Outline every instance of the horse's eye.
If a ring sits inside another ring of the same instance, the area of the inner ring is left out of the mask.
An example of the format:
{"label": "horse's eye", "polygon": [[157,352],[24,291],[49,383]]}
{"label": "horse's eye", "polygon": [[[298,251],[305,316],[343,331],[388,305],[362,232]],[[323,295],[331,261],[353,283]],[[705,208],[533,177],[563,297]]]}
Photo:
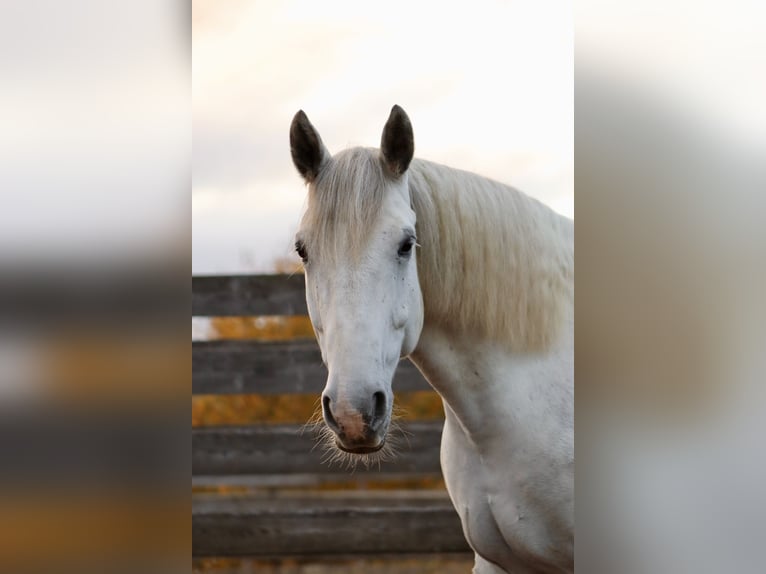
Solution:
{"label": "horse's eye", "polygon": [[400,245],[398,251],[398,255],[401,257],[408,257],[411,255],[412,249],[415,243],[414,238],[406,238]]}
{"label": "horse's eye", "polygon": [[298,255],[302,260],[305,264],[307,261],[307,253],[305,245],[302,241],[299,241],[295,243],[295,249]]}

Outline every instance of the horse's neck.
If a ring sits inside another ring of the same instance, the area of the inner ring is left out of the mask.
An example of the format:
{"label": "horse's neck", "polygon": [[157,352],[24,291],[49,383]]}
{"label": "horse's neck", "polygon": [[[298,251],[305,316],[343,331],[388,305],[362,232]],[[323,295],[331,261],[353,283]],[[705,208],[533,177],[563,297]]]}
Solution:
{"label": "horse's neck", "polygon": [[488,425],[481,424],[488,418],[493,421],[492,410],[503,402],[498,394],[502,395],[502,389],[498,389],[493,374],[496,369],[497,352],[489,345],[483,345],[466,337],[453,335],[438,327],[425,325],[417,347],[409,357],[455,414],[460,423],[478,443],[478,435],[485,431],[490,432]]}
{"label": "horse's neck", "polygon": [[437,325],[425,324],[417,347],[410,358],[450,408],[466,433],[476,444],[491,448],[493,441],[506,440],[509,434],[527,433],[529,428],[539,428],[540,420],[550,418],[553,411],[554,425],[565,423],[573,414],[569,406],[572,401],[561,400],[573,392],[573,321],[570,315],[557,343],[543,353],[514,353],[503,345],[461,333],[454,333]]}

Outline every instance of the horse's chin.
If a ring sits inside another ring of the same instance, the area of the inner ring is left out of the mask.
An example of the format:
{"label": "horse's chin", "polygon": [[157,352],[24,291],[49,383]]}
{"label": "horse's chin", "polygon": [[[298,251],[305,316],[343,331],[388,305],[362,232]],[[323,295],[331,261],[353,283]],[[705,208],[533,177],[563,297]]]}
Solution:
{"label": "horse's chin", "polygon": [[358,446],[350,447],[344,446],[337,438],[335,442],[337,448],[347,453],[359,455],[375,453],[382,449],[385,444],[385,439],[381,440],[379,444],[375,446]]}

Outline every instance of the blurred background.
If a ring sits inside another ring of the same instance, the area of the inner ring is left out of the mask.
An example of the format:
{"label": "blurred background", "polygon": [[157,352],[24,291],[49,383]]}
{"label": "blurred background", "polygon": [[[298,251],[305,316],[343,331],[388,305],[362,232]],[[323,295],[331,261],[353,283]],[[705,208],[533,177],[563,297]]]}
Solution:
{"label": "blurred background", "polygon": [[577,570],[585,572],[756,572],[764,569],[759,556],[766,538],[762,523],[766,508],[762,487],[766,476],[765,407],[766,339],[766,108],[766,39],[759,25],[766,17],[762,2],[644,2],[632,5],[585,0],[575,3],[576,61],[575,103],[576,223],[576,332]]}
{"label": "blurred background", "polygon": [[88,0],[65,2],[33,0],[4,2],[0,8],[0,328],[0,569],[4,572],[87,572],[187,570],[190,549],[188,483],[189,470],[188,397],[191,358],[188,343],[190,240],[191,105],[190,6],[184,2],[140,0],[126,4]]}

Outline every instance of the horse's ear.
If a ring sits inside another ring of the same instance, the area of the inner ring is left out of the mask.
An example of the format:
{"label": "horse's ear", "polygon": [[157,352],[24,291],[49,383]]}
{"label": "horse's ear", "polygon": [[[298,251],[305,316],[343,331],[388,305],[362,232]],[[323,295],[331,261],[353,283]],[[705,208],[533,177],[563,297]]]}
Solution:
{"label": "horse's ear", "polygon": [[329,159],[329,155],[318,133],[304,112],[300,110],[295,115],[290,126],[290,147],[293,163],[306,182],[310,183],[316,179],[324,163]]}
{"label": "horse's ear", "polygon": [[414,155],[414,139],[412,125],[405,111],[399,105],[394,105],[383,130],[381,141],[381,153],[387,167],[395,176],[401,176],[407,169]]}

